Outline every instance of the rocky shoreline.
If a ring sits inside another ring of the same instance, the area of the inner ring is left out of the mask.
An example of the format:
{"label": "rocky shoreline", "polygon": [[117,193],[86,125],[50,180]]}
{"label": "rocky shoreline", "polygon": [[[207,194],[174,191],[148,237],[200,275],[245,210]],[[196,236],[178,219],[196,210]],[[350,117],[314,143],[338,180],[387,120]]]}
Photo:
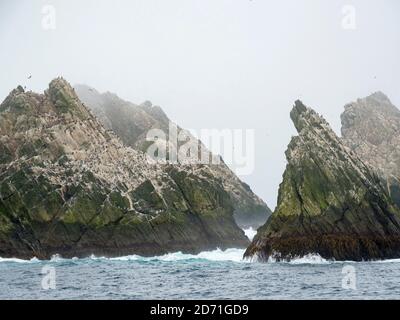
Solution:
{"label": "rocky shoreline", "polygon": [[[398,134],[400,127],[400,111],[380,92],[347,105],[342,116],[342,138],[337,136],[323,117],[298,100],[289,114],[299,134],[290,140],[286,153],[287,164],[279,190],[277,207],[272,214],[265,203],[223,163],[216,165],[180,163],[176,165],[157,163],[144,152],[145,134],[150,129],[165,129],[170,121],[162,109],[148,102],[137,106],[110,93],[102,94],[87,86],[78,86],[76,90],[64,79],[57,77],[43,94],[27,92],[20,86],[12,91],[0,106],[0,256],[4,258],[48,259],[57,254],[66,258],[96,256],[114,257],[128,255],[154,256],[179,251],[192,254],[216,249],[247,248],[244,257],[266,262],[270,259],[286,261],[315,253],[327,260],[374,260],[400,257],[399,163]],[[241,228],[261,226],[251,243]]]}
{"label": "rocky shoreline", "polygon": [[233,215],[234,209],[231,198],[224,188],[221,180],[208,167],[172,166],[157,164],[141,152],[124,145],[114,133],[107,130],[81,102],[72,87],[61,77],[52,81],[44,94],[25,92],[21,86],[13,90],[0,106],[0,146],[2,153],[0,160],[0,256],[28,259],[34,257],[46,259],[57,253],[66,257],[82,257],[94,254],[113,256],[124,254],[158,255],[173,251],[192,253],[219,248],[237,247],[244,248],[249,244],[249,240],[235,222]]}
{"label": "rocky shoreline", "polygon": [[291,139],[286,154],[287,164],[279,190],[277,208],[264,226],[260,228],[252,243],[246,251],[245,257],[255,257],[262,261],[267,261],[270,257],[280,261],[285,261],[311,254],[318,254],[325,259],[361,261],[400,257],[400,210],[393,202],[376,173],[359,159],[357,155],[345,146],[342,141],[333,131],[325,120],[313,110],[297,100],[290,114],[299,135]]}

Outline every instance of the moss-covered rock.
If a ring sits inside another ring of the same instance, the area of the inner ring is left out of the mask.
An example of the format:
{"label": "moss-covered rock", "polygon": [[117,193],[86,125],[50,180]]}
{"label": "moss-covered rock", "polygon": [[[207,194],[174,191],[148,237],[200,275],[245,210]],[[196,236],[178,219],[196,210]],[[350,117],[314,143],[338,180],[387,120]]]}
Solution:
{"label": "moss-covered rock", "polygon": [[248,246],[248,241],[243,232],[234,222],[232,205],[219,181],[211,177],[203,179],[187,168],[169,168],[154,163],[143,154],[123,145],[116,136],[106,130],[78,99],[72,88],[65,80],[59,78],[52,81],[44,96],[15,88],[0,106],[0,127],[1,139],[0,150],[5,151],[0,159],[0,257],[48,258],[57,253],[65,257],[97,255],[115,256],[129,254],[154,255],[173,251],[194,252],[219,248]]}
{"label": "moss-covered rock", "polygon": [[[170,120],[159,106],[154,106],[151,102],[147,101],[141,105],[137,105],[121,99],[114,94],[108,92],[101,94],[94,89],[84,85],[77,85],[75,88],[78,95],[83,102],[90,108],[103,124],[107,128],[114,131],[118,137],[120,137],[124,144],[145,153],[154,142],[146,140],[146,134],[152,129],[160,129],[165,135],[165,139],[169,139],[169,130]],[[224,189],[228,194],[233,205],[234,217],[238,225],[244,228],[252,227],[256,228],[264,224],[271,212],[267,205],[254,193],[249,186],[241,181],[228,167],[222,160],[221,163],[213,165],[209,164],[191,164],[191,167],[199,169],[204,166],[208,168],[207,173],[211,179],[219,179]],[[211,157],[211,152],[201,145],[202,151]],[[176,142],[171,139],[168,143],[181,145],[185,142]],[[188,132],[188,138],[193,141],[197,140]],[[178,132],[184,129],[177,127]],[[165,160],[169,160],[168,152]],[[203,170],[201,174],[206,174]]]}
{"label": "moss-covered rock", "polygon": [[291,117],[299,134],[291,140],[286,152],[287,164],[279,190],[277,208],[264,226],[260,228],[252,243],[245,253],[246,257],[255,256],[264,261],[273,258],[280,260],[288,260],[308,254],[318,254],[327,259],[346,260],[364,260],[400,257],[400,213],[381,184],[379,177],[342,143],[329,126],[327,122],[314,111],[297,101],[291,113]]}

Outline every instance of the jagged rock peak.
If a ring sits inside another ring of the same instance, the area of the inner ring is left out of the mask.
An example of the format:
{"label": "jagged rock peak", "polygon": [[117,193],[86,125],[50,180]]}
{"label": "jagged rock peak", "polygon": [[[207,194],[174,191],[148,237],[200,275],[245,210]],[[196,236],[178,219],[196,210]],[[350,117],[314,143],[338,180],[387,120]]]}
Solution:
{"label": "jagged rock peak", "polygon": [[45,92],[45,95],[47,95],[58,111],[62,113],[71,113],[83,118],[88,116],[88,111],[83,105],[80,101],[73,88],[64,78],[58,77],[50,82],[49,87]]}
{"label": "jagged rock peak", "polygon": [[147,100],[145,101],[139,105],[145,108],[151,108],[153,105],[151,101]]}
{"label": "jagged rock peak", "polygon": [[[364,118],[371,118],[372,113],[374,116],[378,115],[386,117],[389,115],[399,117],[400,113],[398,109],[394,106],[390,100],[385,94],[380,91],[378,91],[364,98],[358,99],[354,102],[345,105],[345,112],[341,114],[342,130],[342,135],[345,136],[347,132],[345,132],[348,127],[352,127],[357,119],[360,119],[360,114]],[[376,119],[376,121],[380,121],[380,119]]]}
{"label": "jagged rock peak", "polygon": [[161,107],[157,105],[153,105],[150,101],[147,100],[140,105],[140,107],[155,118],[159,121],[160,121],[164,123],[170,122],[168,117]]}
{"label": "jagged rock peak", "polygon": [[379,102],[384,102],[391,103],[387,95],[386,95],[382,92],[381,91],[377,91],[366,97],[365,100],[373,100]]}
{"label": "jagged rock peak", "polygon": [[50,81],[49,86],[50,90],[52,88],[69,88],[69,90],[73,91],[73,89],[72,87],[67,80],[60,76],[61,77],[57,77]]}
{"label": "jagged rock peak", "polygon": [[46,92],[52,100],[54,102],[56,102],[57,97],[60,93],[61,94],[65,96],[65,98],[78,99],[74,89],[73,88],[64,78],[60,77],[53,79],[49,84],[48,90]]}
{"label": "jagged rock peak", "polygon": [[17,95],[20,94],[25,93],[25,92],[24,88],[20,85],[18,85],[17,88],[13,89],[9,94],[8,97],[12,97]]}
{"label": "jagged rock peak", "polygon": [[395,207],[376,174],[345,146],[326,121],[314,111],[297,101],[290,115],[300,135],[293,137],[286,151],[287,164],[279,190],[277,207],[265,225],[260,228],[252,244],[247,250],[245,256],[256,256],[265,262],[271,257],[280,260],[288,260],[310,254],[318,254],[327,259],[350,260],[376,259],[400,256],[400,211]]}
{"label": "jagged rock peak", "polygon": [[324,118],[311,108],[304,105],[301,101],[297,100],[290,113],[291,118],[295,127],[299,135],[292,138],[285,153],[288,161],[300,163],[311,151],[315,154],[314,157],[322,158],[328,155],[330,157],[324,160],[328,162],[332,165],[338,165],[337,158],[343,158],[348,159],[350,155],[351,151],[346,148],[341,142],[339,138],[332,129],[329,124]]}
{"label": "jagged rock peak", "polygon": [[234,221],[232,201],[218,178],[213,177],[209,168],[181,168],[158,165],[143,153],[125,145],[115,136],[106,130],[79,100],[71,86],[62,77],[51,81],[46,94],[14,92],[15,96],[1,105],[0,110],[0,256],[29,259],[35,257],[47,259],[56,253],[66,257],[85,257],[91,254],[113,256],[132,254],[157,255],[175,251],[192,253],[219,248],[246,247],[249,240]]}
{"label": "jagged rock peak", "polygon": [[342,126],[341,130],[344,143],[351,149],[365,162],[377,170],[384,183],[397,205],[400,207],[400,112],[391,102],[388,97],[381,92],[377,92],[369,96],[346,105],[341,117]]}
{"label": "jagged rock peak", "polygon": [[[4,100],[1,104],[1,106],[7,105],[10,104],[11,101],[14,101],[14,99],[22,94],[26,93],[25,92],[24,88],[20,85],[18,85],[17,88],[13,89]],[[0,112],[2,109],[3,108],[0,108]]]}
{"label": "jagged rock peak", "polygon": [[25,92],[24,88],[20,85],[18,85],[18,87],[11,92],[18,93],[23,93]]}
{"label": "jagged rock peak", "polygon": [[[94,113],[104,126],[114,131],[122,140],[127,145],[132,147],[137,150],[146,151],[150,143],[146,139],[147,132],[152,129],[159,129],[166,133],[168,138],[169,130],[170,120],[161,107],[154,105],[148,101],[138,105],[131,102],[122,100],[115,95],[104,94],[100,94],[95,90],[87,86],[80,85],[75,86],[77,93],[80,98]],[[244,228],[251,227],[257,228],[264,223],[271,212],[265,203],[251,191],[251,189],[238,178],[222,160],[221,165],[209,165],[205,166],[212,172],[212,175],[223,181],[224,187],[229,194],[233,202],[235,210],[235,217],[238,224]],[[206,150],[205,146],[201,143],[201,149],[212,156],[209,150]],[[178,126],[178,131],[185,130]],[[195,169],[198,165],[191,165]],[[192,140],[197,140],[193,135]],[[199,167],[205,167],[203,164]]]}
{"label": "jagged rock peak", "polygon": [[342,135],[349,145],[353,149],[365,140],[373,145],[378,146],[384,143],[385,144],[394,137],[398,135],[398,131],[400,127],[400,112],[391,102],[387,96],[380,92],[378,92],[364,98],[359,99],[355,102],[350,103],[345,106],[345,110],[341,115],[342,130],[341,128]]}
{"label": "jagged rock peak", "polygon": [[304,105],[300,100],[296,100],[291,112],[290,116],[293,122],[298,133],[301,134],[301,131],[305,128],[310,128],[318,124],[326,129],[330,129],[329,125],[324,118],[312,109]]}

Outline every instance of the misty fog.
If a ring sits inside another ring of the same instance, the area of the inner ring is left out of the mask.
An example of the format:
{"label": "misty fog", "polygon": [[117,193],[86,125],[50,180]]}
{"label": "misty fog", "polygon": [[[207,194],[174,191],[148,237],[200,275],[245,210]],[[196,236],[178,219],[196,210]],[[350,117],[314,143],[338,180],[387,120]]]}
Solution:
{"label": "misty fog", "polygon": [[[294,101],[300,99],[320,113],[330,122],[336,132],[340,135],[340,115],[345,104],[378,90],[385,92],[396,106],[400,106],[400,2],[396,0],[325,1],[299,0],[286,1],[240,0],[99,1],[55,1],[1,0],[0,5],[0,101],[20,83],[29,90],[42,92],[53,78],[61,75],[72,84],[85,83],[101,91],[111,91],[126,100],[138,103],[148,100],[161,107],[174,122],[187,129],[256,129],[256,166],[253,174],[242,177],[273,210],[285,163],[284,152],[291,136],[297,134],[288,116]],[[43,19],[50,4],[55,10],[55,28],[43,28]],[[345,28],[343,23],[346,13],[345,6],[354,8],[355,28]]]}

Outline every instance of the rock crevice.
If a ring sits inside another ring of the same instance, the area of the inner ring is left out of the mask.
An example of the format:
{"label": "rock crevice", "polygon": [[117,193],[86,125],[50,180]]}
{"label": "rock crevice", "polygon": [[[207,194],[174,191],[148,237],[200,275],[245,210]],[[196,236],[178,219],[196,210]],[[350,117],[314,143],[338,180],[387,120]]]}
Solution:
{"label": "rock crevice", "polygon": [[[112,130],[122,141],[126,145],[140,151],[145,151],[149,146],[149,142],[145,140],[147,132],[152,129],[161,129],[165,134],[168,141],[158,141],[159,144],[163,143],[169,146],[172,144],[174,148],[177,148],[176,142],[169,139],[169,126],[171,121],[159,106],[154,106],[151,102],[147,101],[139,105],[126,101],[111,93],[100,93],[96,90],[86,85],[76,85],[75,90],[80,98],[93,112],[103,124],[108,129]],[[237,223],[243,228],[251,227],[256,228],[264,224],[271,212],[267,205],[253,192],[247,184],[243,183],[222,160],[220,164],[204,164],[198,165],[191,163],[187,166],[201,168],[202,167],[207,169],[211,176],[221,180],[225,191],[229,194],[234,207],[234,216]],[[210,159],[215,156],[199,141],[200,149],[199,154],[205,154]],[[188,140],[197,142],[199,140],[189,132],[177,126],[178,133],[185,131],[187,136]],[[181,163],[182,167],[186,164]]]}
{"label": "rock crevice", "polygon": [[19,88],[13,90],[0,106],[0,150],[4,151],[0,157],[0,256],[29,259],[35,256],[42,259],[46,259],[57,253],[65,257],[83,257],[91,255],[117,256],[130,254],[155,255],[176,251],[193,253],[217,248],[246,247],[249,241],[234,221],[232,203],[220,180],[214,177],[207,167],[181,167],[171,168],[157,164],[144,153],[125,145],[115,133],[106,129],[82,103],[71,86],[62,77],[52,81],[44,94],[25,92]]}
{"label": "rock crevice", "polygon": [[291,139],[286,152],[287,164],[279,189],[278,202],[276,209],[265,225],[259,229],[255,238],[245,254],[246,257],[255,256],[264,261],[273,258],[280,260],[288,260],[310,254],[318,254],[327,259],[346,260],[362,260],[400,257],[400,212],[392,201],[375,172],[368,166],[352,151],[344,145],[342,141],[333,131],[325,120],[313,110],[297,101],[290,114],[299,135]]}

